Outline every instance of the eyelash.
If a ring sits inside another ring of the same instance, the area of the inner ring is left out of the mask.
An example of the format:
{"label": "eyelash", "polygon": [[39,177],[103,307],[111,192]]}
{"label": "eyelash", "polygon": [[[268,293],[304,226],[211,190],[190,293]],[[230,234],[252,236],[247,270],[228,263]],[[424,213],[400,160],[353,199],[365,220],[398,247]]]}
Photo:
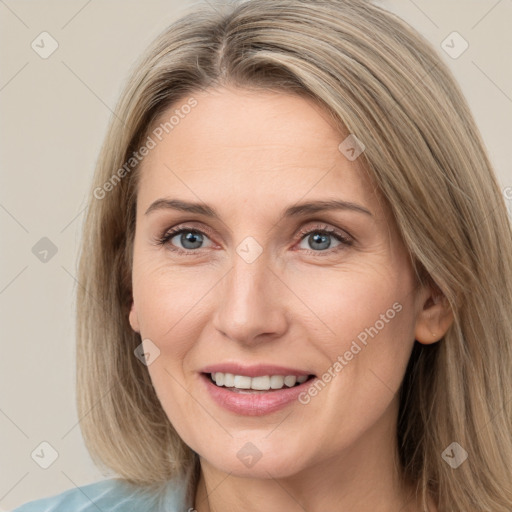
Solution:
{"label": "eyelash", "polygon": [[[331,228],[324,224],[322,227],[318,226],[311,228],[301,230],[297,235],[299,243],[308,235],[315,233],[331,235],[341,243],[337,247],[330,249],[318,251],[309,249],[305,249],[306,254],[323,255],[329,255],[340,250],[342,250],[353,245],[354,241],[351,237],[338,230]],[[175,236],[184,232],[191,232],[197,234],[205,235],[210,238],[208,231],[205,232],[196,228],[184,226],[178,226],[170,230],[165,231],[157,240],[157,244],[162,246],[167,245],[169,250],[184,255],[196,255],[201,249],[191,250],[183,249],[173,246],[169,242]]]}

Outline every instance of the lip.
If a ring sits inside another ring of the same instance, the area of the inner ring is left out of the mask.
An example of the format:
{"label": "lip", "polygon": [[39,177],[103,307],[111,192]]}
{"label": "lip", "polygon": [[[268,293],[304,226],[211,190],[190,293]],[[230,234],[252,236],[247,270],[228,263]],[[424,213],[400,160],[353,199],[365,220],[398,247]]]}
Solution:
{"label": "lip", "polygon": [[286,376],[290,375],[301,376],[307,376],[313,373],[308,371],[269,364],[264,364],[252,365],[250,366],[232,362],[233,363],[223,363],[210,365],[200,370],[203,373],[216,373],[214,372],[228,373],[252,377],[277,375]]}
{"label": "lip", "polygon": [[200,375],[200,379],[205,387],[206,392],[219,407],[236,414],[246,416],[261,416],[278,411],[294,403],[299,404],[298,398],[301,393],[306,392],[309,386],[316,381],[317,377],[310,379],[299,385],[289,388],[285,388],[278,390],[260,391],[240,390],[239,392],[231,391],[227,388],[217,386],[211,381],[209,373],[217,372],[230,373],[253,377],[265,375],[312,375],[306,371],[267,365],[260,365],[250,367],[232,364],[223,364],[208,367]]}

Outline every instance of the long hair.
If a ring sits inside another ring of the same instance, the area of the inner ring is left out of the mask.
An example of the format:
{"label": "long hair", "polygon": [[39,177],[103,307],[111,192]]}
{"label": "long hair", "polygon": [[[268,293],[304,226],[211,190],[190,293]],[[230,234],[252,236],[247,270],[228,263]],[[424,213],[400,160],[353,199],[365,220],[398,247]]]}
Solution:
{"label": "long hair", "polygon": [[[122,93],[99,156],[85,223],[79,263],[77,314],[77,371],[78,409],[84,441],[94,461],[141,487],[161,484],[198,466],[196,454],[182,441],[167,418],[153,388],[147,369],[133,353],[142,340],[129,326],[128,314],[132,299],[131,274],[138,172],[143,147],[150,151],[155,123],[171,106],[194,105],[194,93],[225,85],[305,95],[322,105],[344,133],[351,133],[364,143],[363,163],[390,208],[418,276],[439,288],[454,312],[454,323],[442,340],[429,347],[416,342],[401,387],[397,435],[402,473],[416,485],[425,511],[431,494],[441,511],[483,510],[512,511],[512,230],[502,195],[480,135],[467,104],[449,69],[428,42],[398,17],[364,0],[247,0],[218,10],[206,7],[190,12],[161,33],[137,63]],[[454,469],[442,454],[456,442],[469,454],[466,461]]]}

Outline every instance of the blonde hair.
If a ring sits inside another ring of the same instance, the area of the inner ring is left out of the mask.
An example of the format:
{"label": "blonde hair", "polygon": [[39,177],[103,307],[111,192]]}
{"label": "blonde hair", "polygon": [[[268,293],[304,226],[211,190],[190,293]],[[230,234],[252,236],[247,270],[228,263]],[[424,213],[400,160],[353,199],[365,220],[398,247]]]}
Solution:
{"label": "blonde hair", "polygon": [[[427,41],[396,16],[364,0],[251,0],[233,4],[222,12],[204,7],[190,13],[162,32],[139,61],[122,94],[99,156],[83,235],[78,276],[77,361],[78,411],[85,443],[94,461],[140,487],[158,485],[197,466],[197,455],[185,445],[171,425],[155,393],[146,368],[133,354],[142,339],[130,329],[128,314],[131,303],[131,267],[139,164],[132,155],[144,144],[155,122],[172,106],[189,102],[195,92],[225,85],[302,94],[317,100],[340,126],[340,133],[352,133],[365,144],[365,167],[389,205],[418,274],[439,288],[454,312],[454,323],[444,338],[430,347],[415,343],[401,390],[397,436],[402,474],[415,484],[425,511],[431,494],[440,510],[486,510],[510,512],[512,504],[512,234],[504,200],[479,133],[466,102],[450,71]],[[444,461],[441,453],[455,441],[469,453],[467,460],[455,470]]]}

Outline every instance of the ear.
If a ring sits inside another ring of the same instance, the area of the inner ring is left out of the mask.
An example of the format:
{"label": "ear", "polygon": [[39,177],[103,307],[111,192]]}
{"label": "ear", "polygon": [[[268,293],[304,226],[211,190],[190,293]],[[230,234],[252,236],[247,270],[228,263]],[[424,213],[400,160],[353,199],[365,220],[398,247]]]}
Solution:
{"label": "ear", "polygon": [[140,334],[140,330],[138,316],[134,302],[132,300],[132,302],[129,315],[129,321],[131,326],[134,331]]}
{"label": "ear", "polygon": [[430,287],[426,287],[421,299],[420,310],[416,321],[415,332],[415,338],[419,343],[427,345],[439,341],[446,333],[454,321],[453,312],[444,294],[438,289]]}

